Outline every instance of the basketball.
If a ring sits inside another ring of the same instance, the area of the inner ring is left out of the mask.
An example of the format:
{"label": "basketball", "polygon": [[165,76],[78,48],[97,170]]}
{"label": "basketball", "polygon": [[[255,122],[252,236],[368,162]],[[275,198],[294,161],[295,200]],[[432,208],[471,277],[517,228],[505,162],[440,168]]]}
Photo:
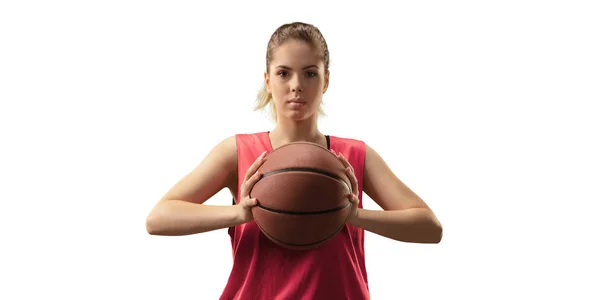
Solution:
{"label": "basketball", "polygon": [[258,199],[258,205],[252,208],[253,217],[263,234],[273,242],[283,247],[296,250],[306,250],[316,248],[336,236],[345,225],[351,206],[350,201],[347,196],[351,191],[351,183],[345,172],[345,168],[341,161],[332,153],[328,149],[317,144],[306,142],[294,142],[280,147],[269,153],[266,160],[258,170],[262,175],[250,192],[250,197]]}

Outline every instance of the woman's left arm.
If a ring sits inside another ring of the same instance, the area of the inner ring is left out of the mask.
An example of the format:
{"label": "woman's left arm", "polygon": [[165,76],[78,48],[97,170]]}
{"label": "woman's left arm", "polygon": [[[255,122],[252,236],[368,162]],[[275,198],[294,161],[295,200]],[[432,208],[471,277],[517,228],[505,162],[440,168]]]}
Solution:
{"label": "woman's left arm", "polygon": [[[363,179],[363,191],[384,210],[369,210],[356,207],[348,220],[349,224],[380,235],[399,241],[415,243],[440,243],[443,233],[442,225],[428,205],[396,176],[377,152],[367,145]],[[351,166],[343,156],[338,155],[344,164],[348,165],[350,170],[349,174],[353,183],[353,194],[357,193],[357,183]],[[354,206],[357,206],[358,199],[355,194]]]}

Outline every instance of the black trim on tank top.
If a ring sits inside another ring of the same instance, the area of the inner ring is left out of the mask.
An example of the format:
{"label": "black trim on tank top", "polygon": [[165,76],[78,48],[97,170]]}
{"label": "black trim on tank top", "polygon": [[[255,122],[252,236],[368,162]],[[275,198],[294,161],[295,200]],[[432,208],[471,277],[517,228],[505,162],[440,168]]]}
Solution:
{"label": "black trim on tank top", "polygon": [[[328,150],[332,150],[330,148],[330,137],[329,135],[325,135],[326,141],[327,146],[326,144],[326,146]],[[267,134],[271,133],[269,132],[271,131],[267,131]],[[269,141],[270,143],[270,138]],[[272,149],[272,146],[271,147]]]}
{"label": "black trim on tank top", "polygon": [[[330,150],[331,150],[330,145],[330,137],[329,135],[325,135],[326,139],[327,149]],[[236,201],[234,197],[232,197],[232,205],[236,205]],[[270,131],[267,131],[267,133],[270,133]]]}

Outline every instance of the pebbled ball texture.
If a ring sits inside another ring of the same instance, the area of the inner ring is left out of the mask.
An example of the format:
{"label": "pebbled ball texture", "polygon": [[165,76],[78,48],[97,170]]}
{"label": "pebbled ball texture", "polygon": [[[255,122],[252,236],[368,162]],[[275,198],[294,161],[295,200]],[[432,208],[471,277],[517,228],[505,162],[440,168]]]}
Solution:
{"label": "pebbled ball texture", "polygon": [[345,168],[336,156],[327,149],[317,144],[306,142],[295,142],[280,147],[269,153],[266,160],[258,171],[263,174],[250,192],[250,197],[257,198],[259,205],[252,208],[254,219],[261,230],[271,241],[283,247],[298,250],[304,250],[316,248],[334,237],[345,225],[351,205],[347,196],[351,191],[351,183],[345,172]]}

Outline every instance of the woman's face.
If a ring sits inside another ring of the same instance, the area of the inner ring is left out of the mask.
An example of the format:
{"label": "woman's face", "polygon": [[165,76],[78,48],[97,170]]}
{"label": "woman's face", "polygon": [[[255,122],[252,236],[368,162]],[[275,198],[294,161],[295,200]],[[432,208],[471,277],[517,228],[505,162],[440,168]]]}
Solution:
{"label": "woman's face", "polygon": [[319,57],[319,53],[315,50],[306,42],[295,40],[290,40],[279,46],[274,52],[269,72],[265,72],[265,82],[267,90],[272,96],[277,113],[278,119],[283,117],[295,120],[303,120],[316,114],[322,99],[322,95],[326,92],[329,80],[329,73],[324,71],[324,65]]}

